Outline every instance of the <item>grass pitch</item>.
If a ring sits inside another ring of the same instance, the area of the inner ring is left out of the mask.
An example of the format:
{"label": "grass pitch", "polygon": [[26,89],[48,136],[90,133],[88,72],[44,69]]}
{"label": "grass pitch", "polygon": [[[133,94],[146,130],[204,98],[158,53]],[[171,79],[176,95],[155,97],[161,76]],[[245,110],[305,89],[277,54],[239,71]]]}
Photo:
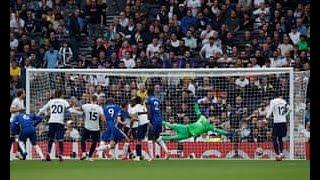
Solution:
{"label": "grass pitch", "polygon": [[77,161],[67,160],[63,162],[53,161],[49,162],[33,161],[13,161],[10,165],[11,180],[95,180],[179,180],[309,180],[309,161],[283,161],[279,162],[271,161],[263,161],[224,160],[158,160],[149,162],[145,161],[136,162],[130,161],[102,160],[93,162],[87,161]]}

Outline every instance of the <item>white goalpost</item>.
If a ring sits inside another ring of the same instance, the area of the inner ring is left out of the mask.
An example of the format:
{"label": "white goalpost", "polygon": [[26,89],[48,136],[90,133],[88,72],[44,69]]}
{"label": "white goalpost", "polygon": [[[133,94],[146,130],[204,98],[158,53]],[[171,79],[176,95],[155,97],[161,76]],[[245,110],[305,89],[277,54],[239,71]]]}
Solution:
{"label": "white goalpost", "polygon": [[[288,132],[284,140],[284,152],[287,159],[306,159],[306,141],[301,132],[301,127],[305,127],[304,120],[304,113],[306,101],[307,84],[310,76],[309,71],[295,72],[293,68],[232,68],[202,69],[26,69],[26,113],[36,112],[49,100],[57,89],[63,90],[65,99],[72,102],[77,106],[89,101],[89,95],[96,94],[99,98],[99,102],[102,106],[106,97],[112,97],[120,104],[127,103],[132,96],[137,95],[146,98],[145,90],[149,87],[154,87],[156,95],[160,99],[163,118],[167,121],[174,123],[187,124],[195,121],[193,106],[194,102],[198,102],[202,113],[216,125],[229,131],[233,131],[236,135],[231,138],[226,137],[210,132],[206,133],[199,137],[187,139],[180,142],[167,142],[168,149],[174,154],[173,158],[190,158],[188,157],[207,159],[272,159],[275,155],[272,145],[271,137],[272,121],[266,121],[264,117],[270,101],[276,93],[282,93],[292,109],[288,117]],[[64,155],[71,158],[78,157],[81,152],[80,145],[73,147],[75,143],[79,143],[79,139],[67,133],[66,134]],[[76,115],[66,114],[66,121],[70,120],[74,122],[74,127],[66,127],[66,132],[72,131],[80,133],[83,127],[83,117]],[[37,127],[38,139],[39,143],[46,154],[47,126],[44,122]],[[28,152],[28,159],[39,159],[31,146],[27,146]],[[160,150],[155,150],[160,159],[165,154]],[[171,134],[170,129],[164,129],[163,134]],[[143,151],[147,152],[146,142],[143,146]],[[122,144],[118,146],[121,153]],[[76,147],[78,151],[73,152]],[[97,154],[94,156],[102,156]]]}

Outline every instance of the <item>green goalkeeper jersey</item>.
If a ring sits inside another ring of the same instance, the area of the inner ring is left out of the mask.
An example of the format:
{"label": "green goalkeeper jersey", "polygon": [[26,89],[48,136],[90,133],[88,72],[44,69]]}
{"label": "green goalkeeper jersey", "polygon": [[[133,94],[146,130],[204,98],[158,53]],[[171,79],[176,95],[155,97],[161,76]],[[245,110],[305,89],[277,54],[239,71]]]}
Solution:
{"label": "green goalkeeper jersey", "polygon": [[214,131],[215,129],[211,123],[210,125],[210,121],[204,116],[200,116],[200,117],[196,122],[189,125],[187,125],[190,133],[193,136],[200,136],[200,135],[209,131]]}

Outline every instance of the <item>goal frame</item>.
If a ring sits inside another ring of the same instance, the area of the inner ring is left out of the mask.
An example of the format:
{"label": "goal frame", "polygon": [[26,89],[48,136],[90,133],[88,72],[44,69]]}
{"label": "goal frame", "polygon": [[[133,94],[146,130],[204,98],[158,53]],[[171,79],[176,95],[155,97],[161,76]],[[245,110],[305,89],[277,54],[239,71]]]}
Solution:
{"label": "goal frame", "polygon": [[[289,104],[294,111],[294,69],[291,67],[286,67],[284,68],[218,68],[210,69],[206,68],[188,69],[42,69],[44,68],[38,69],[30,68],[26,69],[26,113],[30,113],[30,74],[36,72],[46,72],[81,73],[89,74],[106,73],[112,75],[124,75],[129,77],[144,76],[149,76],[154,74],[160,77],[181,77],[181,75],[186,76],[195,76],[196,73],[198,77],[199,76],[204,76],[215,77],[212,73],[208,74],[208,72],[214,72],[220,76],[224,74],[231,76],[248,75],[257,75],[274,74],[289,73]],[[290,137],[289,142],[290,146],[289,151],[289,159],[294,161],[294,112],[291,110],[289,118],[289,131]]]}

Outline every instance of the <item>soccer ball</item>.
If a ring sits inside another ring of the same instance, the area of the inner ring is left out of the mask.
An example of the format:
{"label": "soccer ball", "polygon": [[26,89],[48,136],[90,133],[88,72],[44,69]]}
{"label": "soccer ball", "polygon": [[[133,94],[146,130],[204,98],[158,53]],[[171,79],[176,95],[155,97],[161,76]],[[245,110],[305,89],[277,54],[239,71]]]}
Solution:
{"label": "soccer ball", "polygon": [[263,149],[261,148],[257,148],[255,152],[258,157],[261,157],[263,154]]}
{"label": "soccer ball", "polygon": [[278,155],[275,157],[276,162],[277,161],[281,161],[282,159],[282,157]]}

